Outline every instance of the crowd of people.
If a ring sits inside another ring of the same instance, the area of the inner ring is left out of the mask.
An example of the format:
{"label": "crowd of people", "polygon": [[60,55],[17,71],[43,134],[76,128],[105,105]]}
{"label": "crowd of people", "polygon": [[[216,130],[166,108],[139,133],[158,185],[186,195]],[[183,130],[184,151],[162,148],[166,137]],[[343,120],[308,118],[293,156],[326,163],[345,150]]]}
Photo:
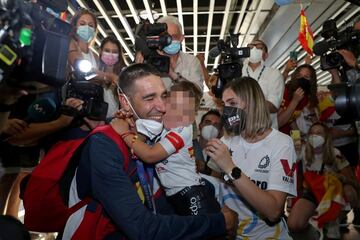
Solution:
{"label": "crowd of people", "polygon": [[[353,120],[345,122],[336,111],[331,92],[322,92],[318,89],[316,72],[309,62],[301,65],[290,59],[282,72],[265,64],[269,54],[265,41],[256,38],[249,45],[250,57],[243,62],[242,75],[228,80],[219,99],[210,91],[204,92],[205,85],[211,90],[219,77],[216,73],[210,76],[206,69],[203,56],[193,56],[180,50],[184,37],[181,24],[174,16],[162,16],[157,22],[166,24],[172,43],[157,53],[169,57],[170,65],[168,74],[161,74],[152,66],[144,61],[143,53],[137,51],[135,62],[126,67],[120,42],[112,36],[102,39],[98,56],[91,48],[97,32],[97,17],[89,10],[80,10],[71,20],[72,30],[68,59],[69,77],[76,68],[78,60],[89,60],[95,77],[84,83],[72,78],[57,92],[33,95],[19,90],[4,98],[0,96],[0,159],[0,210],[5,216],[0,221],[18,227],[24,235],[22,239],[30,239],[25,230],[49,229],[56,230],[59,239],[225,239],[291,239],[291,233],[304,230],[311,221],[321,231],[327,228],[328,238],[339,238],[339,224],[346,221],[346,214],[352,209],[354,213],[353,226],[360,225],[360,184],[355,172],[359,162],[358,131]],[[29,106],[36,99],[46,99],[55,105],[56,113],[45,121],[33,122],[26,121]],[[31,191],[39,175],[43,177],[43,186],[48,179],[57,180],[58,202]],[[350,68],[349,77],[353,83],[359,74],[359,56],[347,50],[339,51]],[[22,197],[25,205],[25,227],[16,221]],[[31,208],[36,198],[48,212],[40,214]],[[60,205],[69,210],[61,219],[51,211]],[[332,69],[333,83],[340,83],[340,78],[336,69]],[[48,162],[58,163],[58,172],[52,172]],[[354,23],[354,29],[360,30],[360,19]],[[45,227],[34,227],[37,221]],[[286,202],[290,211],[285,212]]]}

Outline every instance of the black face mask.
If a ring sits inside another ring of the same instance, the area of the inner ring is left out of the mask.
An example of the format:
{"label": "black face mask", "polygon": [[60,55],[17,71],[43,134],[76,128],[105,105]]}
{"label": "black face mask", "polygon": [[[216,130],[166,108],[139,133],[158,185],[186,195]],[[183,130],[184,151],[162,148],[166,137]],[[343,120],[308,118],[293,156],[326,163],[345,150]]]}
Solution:
{"label": "black face mask", "polygon": [[298,81],[299,85],[303,90],[305,94],[305,95],[309,95],[310,93],[311,85],[310,81],[312,81],[305,78],[301,77],[303,78],[299,78]]}
{"label": "black face mask", "polygon": [[241,131],[245,129],[246,121],[246,115],[245,111],[239,108],[227,106],[226,105],[223,109],[223,113],[221,119],[222,122],[226,131],[229,132],[236,134],[234,135],[238,135],[242,132]]}

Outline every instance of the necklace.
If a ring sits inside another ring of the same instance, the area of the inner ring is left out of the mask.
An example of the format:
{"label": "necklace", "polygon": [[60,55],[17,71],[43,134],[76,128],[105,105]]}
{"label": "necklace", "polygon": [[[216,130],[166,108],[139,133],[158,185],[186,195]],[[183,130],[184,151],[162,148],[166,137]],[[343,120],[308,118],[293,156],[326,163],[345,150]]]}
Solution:
{"label": "necklace", "polygon": [[242,142],[246,140],[244,139],[242,139],[241,143],[244,150],[244,156],[245,160],[247,160],[247,156],[250,151],[252,147],[252,145],[248,148],[246,148],[244,142]]}

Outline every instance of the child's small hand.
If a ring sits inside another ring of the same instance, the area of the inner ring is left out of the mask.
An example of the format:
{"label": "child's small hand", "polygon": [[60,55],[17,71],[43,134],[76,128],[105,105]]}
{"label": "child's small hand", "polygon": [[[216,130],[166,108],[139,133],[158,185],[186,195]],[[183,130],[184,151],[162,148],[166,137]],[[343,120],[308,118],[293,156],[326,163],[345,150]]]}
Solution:
{"label": "child's small hand", "polygon": [[120,135],[125,133],[131,130],[129,124],[126,119],[114,118],[110,123],[110,124],[115,131]]}
{"label": "child's small hand", "polygon": [[126,109],[121,109],[117,110],[117,111],[113,113],[113,117],[118,118],[126,119],[124,118],[130,118],[134,115],[129,111],[124,110]]}

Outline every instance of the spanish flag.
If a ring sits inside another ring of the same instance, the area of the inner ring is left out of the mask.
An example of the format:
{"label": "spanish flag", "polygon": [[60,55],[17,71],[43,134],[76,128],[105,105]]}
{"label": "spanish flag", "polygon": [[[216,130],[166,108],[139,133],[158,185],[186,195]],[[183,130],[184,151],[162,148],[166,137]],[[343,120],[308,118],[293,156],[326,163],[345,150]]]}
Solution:
{"label": "spanish flag", "polygon": [[325,173],[321,175],[314,172],[308,171],[304,173],[304,177],[305,185],[309,188],[311,192],[315,197],[318,204],[316,211],[317,215],[313,217],[316,221],[318,228],[323,228],[325,224],[331,221],[335,221],[339,217],[342,207],[346,205],[343,195],[343,187],[341,182],[336,176],[331,173]]}
{"label": "spanish flag", "polygon": [[304,9],[301,9],[300,22],[300,30],[299,32],[298,39],[302,46],[305,51],[311,56],[313,55],[313,44],[314,46],[313,35],[312,30],[311,30],[306,17]]}

